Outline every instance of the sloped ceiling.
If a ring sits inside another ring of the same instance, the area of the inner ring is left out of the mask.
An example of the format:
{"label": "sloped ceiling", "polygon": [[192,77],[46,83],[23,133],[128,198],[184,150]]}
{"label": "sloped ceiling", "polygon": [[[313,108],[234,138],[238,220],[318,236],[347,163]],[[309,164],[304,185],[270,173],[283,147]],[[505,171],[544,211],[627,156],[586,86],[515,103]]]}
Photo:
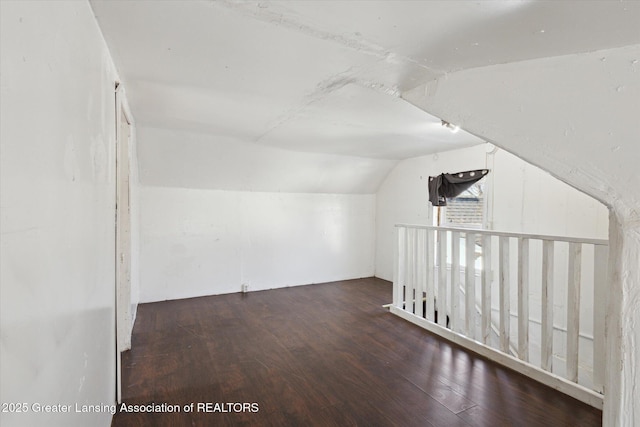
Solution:
{"label": "sloped ceiling", "polygon": [[[287,183],[300,176],[281,166],[295,158],[290,152],[305,152],[305,162],[313,162],[313,154],[317,154],[317,162],[329,175],[334,164],[340,164],[345,192],[373,192],[396,160],[482,143],[479,139],[463,131],[454,134],[441,126],[440,120],[401,99],[400,95],[407,90],[461,69],[623,46],[637,42],[639,1],[592,1],[454,1],[100,1],[90,1],[124,84],[136,122],[141,130],[139,139],[143,184],[155,185],[196,186],[197,176],[186,181],[180,174],[188,165],[166,168],[167,162],[193,162],[190,141],[198,140],[198,158],[220,159],[221,150],[245,150],[250,157],[271,149],[269,158],[280,157],[281,162],[257,164],[256,177],[272,176],[270,187],[225,176],[215,180],[202,169],[202,187],[247,190],[258,188],[266,191],[292,187]],[[295,188],[300,191],[335,192],[340,185]],[[368,168],[355,168],[353,177],[343,172],[350,159],[359,165],[366,159]],[[172,159],[161,158],[171,144]],[[167,175],[167,170],[175,170],[175,176]]]}

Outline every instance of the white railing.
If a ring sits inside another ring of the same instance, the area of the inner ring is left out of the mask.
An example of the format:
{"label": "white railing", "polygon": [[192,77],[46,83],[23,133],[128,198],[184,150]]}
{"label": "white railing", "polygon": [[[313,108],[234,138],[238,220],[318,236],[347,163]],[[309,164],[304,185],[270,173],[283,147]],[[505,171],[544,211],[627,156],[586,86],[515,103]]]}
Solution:
{"label": "white railing", "polygon": [[608,254],[608,242],[604,240],[513,233],[484,230],[396,224],[396,239],[392,312],[435,333],[594,406],[602,409],[604,361],[604,319]]}

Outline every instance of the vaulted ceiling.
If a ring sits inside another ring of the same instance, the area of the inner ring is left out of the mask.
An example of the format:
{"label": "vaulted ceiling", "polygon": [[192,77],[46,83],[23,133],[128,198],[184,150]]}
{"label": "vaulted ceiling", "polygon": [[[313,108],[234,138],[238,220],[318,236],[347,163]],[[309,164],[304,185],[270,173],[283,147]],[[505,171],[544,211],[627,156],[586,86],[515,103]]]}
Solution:
{"label": "vaulted ceiling", "polygon": [[[136,122],[142,127],[197,134],[216,143],[222,140],[289,151],[367,158],[387,169],[390,161],[478,144],[483,141],[463,131],[454,134],[442,126],[439,119],[404,101],[399,95],[430,80],[445,78],[448,73],[470,68],[602,49],[638,43],[638,1],[171,1],[90,1],[123,81]],[[147,140],[147,152],[154,145]]]}

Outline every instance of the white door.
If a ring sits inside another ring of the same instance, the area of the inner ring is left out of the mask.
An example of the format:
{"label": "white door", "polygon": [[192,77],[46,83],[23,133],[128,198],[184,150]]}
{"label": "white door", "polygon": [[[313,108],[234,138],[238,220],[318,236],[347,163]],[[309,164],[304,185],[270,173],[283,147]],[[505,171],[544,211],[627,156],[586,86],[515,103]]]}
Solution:
{"label": "white door", "polygon": [[117,400],[121,402],[121,353],[131,348],[131,329],[132,325],[131,302],[131,226],[130,203],[130,157],[131,123],[123,107],[122,91],[117,91],[116,98],[116,111],[117,115],[116,134],[116,351],[116,362],[117,376],[116,380]]}

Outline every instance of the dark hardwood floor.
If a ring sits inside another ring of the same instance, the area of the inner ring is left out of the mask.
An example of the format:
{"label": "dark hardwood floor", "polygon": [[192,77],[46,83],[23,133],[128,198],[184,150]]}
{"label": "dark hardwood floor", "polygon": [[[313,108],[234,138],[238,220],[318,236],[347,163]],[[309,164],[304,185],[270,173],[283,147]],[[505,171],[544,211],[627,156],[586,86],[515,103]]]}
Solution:
{"label": "dark hardwood floor", "polygon": [[[391,314],[380,306],[391,301],[391,283],[371,278],[250,293],[205,297],[140,305],[133,335],[133,348],[123,356],[123,399],[127,405],[158,404],[179,405],[179,412],[140,413],[120,412],[113,417],[113,426],[435,426],[601,426],[601,412],[445,341]],[[194,411],[185,413],[184,406],[193,403]]]}

